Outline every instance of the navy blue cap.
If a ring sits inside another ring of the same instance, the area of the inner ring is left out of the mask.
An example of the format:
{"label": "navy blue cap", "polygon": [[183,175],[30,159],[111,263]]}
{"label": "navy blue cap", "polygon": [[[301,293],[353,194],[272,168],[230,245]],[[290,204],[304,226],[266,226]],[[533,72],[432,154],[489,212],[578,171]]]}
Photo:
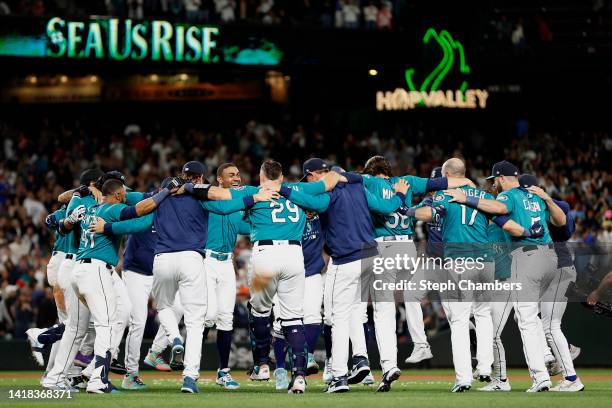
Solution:
{"label": "navy blue cap", "polygon": [[85,186],[89,186],[91,183],[96,181],[105,174],[104,173],[103,171],[97,168],[92,168],[94,169],[88,169],[82,172],[80,176],[80,184]]}
{"label": "navy blue cap", "polygon": [[317,158],[310,158],[303,163],[303,172],[304,178],[310,173],[317,171],[324,170],[329,170],[329,165],[323,159]]}
{"label": "navy blue cap", "polygon": [[442,177],[442,167],[435,167],[432,171],[430,177],[431,179],[435,178],[439,178]]}
{"label": "navy blue cap", "polygon": [[492,179],[496,177],[503,176],[513,176],[518,177],[519,173],[518,168],[510,162],[506,161],[501,161],[493,165],[492,172],[491,176],[487,177],[486,180]]}
{"label": "navy blue cap", "polygon": [[333,171],[339,173],[345,173],[346,171],[341,166],[335,165],[331,167],[331,171]]}
{"label": "navy blue cap", "polygon": [[198,161],[190,161],[186,163],[185,163],[182,169],[183,174],[184,173],[192,173],[200,175],[204,175],[206,171],[206,168],[204,164]]}
{"label": "navy blue cap", "polygon": [[126,184],[126,179],[124,175],[120,171],[115,170],[111,171],[110,171],[105,174],[105,178],[106,180],[115,179],[121,181],[126,188],[126,189],[130,190],[130,189]]}
{"label": "navy blue cap", "polygon": [[538,186],[538,181],[537,177],[531,174],[521,174],[518,179],[520,186],[526,188],[533,186]]}

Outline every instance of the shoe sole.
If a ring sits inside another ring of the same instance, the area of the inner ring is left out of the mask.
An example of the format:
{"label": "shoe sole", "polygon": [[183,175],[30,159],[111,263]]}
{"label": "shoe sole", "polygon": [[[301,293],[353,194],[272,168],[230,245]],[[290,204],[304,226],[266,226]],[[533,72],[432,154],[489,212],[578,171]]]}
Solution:
{"label": "shoe sole", "polygon": [[329,390],[325,392],[327,393],[344,393],[349,391],[349,387],[348,386],[345,386],[338,388],[331,391]]}
{"label": "shoe sole", "polygon": [[180,345],[176,345],[178,346],[173,346],[172,351],[172,358],[170,364],[170,366],[176,365],[183,364],[183,362],[184,346]]}
{"label": "shoe sole", "polygon": [[348,378],[348,383],[351,384],[357,384],[362,382],[368,375],[371,371],[370,367],[365,366],[367,367],[360,367],[356,373],[351,373],[351,377]]}
{"label": "shoe sole", "polygon": [[391,384],[395,381],[399,379],[401,375],[401,371],[397,370],[386,380],[381,381],[381,383],[378,388],[376,392],[389,392],[391,389]]}
{"label": "shoe sole", "polygon": [[430,355],[415,361],[411,361],[410,358],[410,357],[405,360],[405,363],[408,364],[417,364],[421,362],[426,360],[434,358],[433,357],[433,355]]}
{"label": "shoe sole", "polygon": [[127,370],[124,368],[116,368],[110,367],[109,370],[112,373],[120,375],[125,375],[127,374]]}
{"label": "shoe sole", "polygon": [[239,385],[235,386],[227,386],[223,383],[216,382],[217,385],[224,388],[224,389],[231,390],[236,390],[240,388],[240,386]]}
{"label": "shoe sole", "polygon": [[197,393],[197,392],[191,389],[186,387],[182,387],[181,389],[181,393],[190,393],[194,394]]}
{"label": "shoe sole", "polygon": [[156,363],[149,361],[151,360],[145,359],[144,358],[143,363],[146,365],[156,370],[164,372],[168,372],[172,371],[172,369],[169,365],[167,368],[159,365]]}

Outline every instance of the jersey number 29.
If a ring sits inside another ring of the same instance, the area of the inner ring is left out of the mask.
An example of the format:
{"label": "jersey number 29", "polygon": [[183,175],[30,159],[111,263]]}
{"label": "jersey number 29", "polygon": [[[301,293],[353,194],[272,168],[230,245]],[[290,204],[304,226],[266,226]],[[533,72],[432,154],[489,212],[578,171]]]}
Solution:
{"label": "jersey number 29", "polygon": [[[271,202],[269,207],[273,207],[272,214],[272,221],[275,223],[285,223],[288,218],[290,222],[298,222],[300,217],[299,210],[298,206],[288,201],[283,202]],[[284,211],[285,207],[290,214],[286,218],[279,215]]]}

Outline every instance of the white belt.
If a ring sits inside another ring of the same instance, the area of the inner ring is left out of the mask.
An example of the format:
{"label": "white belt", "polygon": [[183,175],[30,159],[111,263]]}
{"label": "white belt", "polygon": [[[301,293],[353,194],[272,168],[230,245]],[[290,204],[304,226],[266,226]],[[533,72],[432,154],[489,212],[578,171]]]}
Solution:
{"label": "white belt", "polygon": [[406,235],[398,235],[394,236],[387,236],[379,237],[375,239],[378,242],[413,242],[412,236]]}

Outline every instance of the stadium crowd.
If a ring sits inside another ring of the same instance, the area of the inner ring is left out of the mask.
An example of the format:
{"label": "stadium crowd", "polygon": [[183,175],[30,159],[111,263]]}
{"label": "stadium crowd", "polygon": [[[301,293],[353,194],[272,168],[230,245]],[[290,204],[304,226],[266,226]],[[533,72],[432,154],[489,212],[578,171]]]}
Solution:
{"label": "stadium crowd", "polygon": [[[23,338],[29,326],[48,327],[56,320],[52,291],[46,283],[45,270],[52,246],[52,237],[44,224],[45,216],[59,207],[56,200],[59,193],[75,186],[79,173],[85,168],[96,166],[106,169],[121,169],[127,176],[128,185],[139,191],[150,191],[162,177],[178,173],[181,164],[190,159],[198,159],[205,163],[211,174],[220,163],[232,161],[238,164],[245,184],[257,184],[258,164],[266,157],[279,158],[289,179],[301,178],[301,162],[312,155],[322,157],[347,169],[358,171],[369,156],[380,153],[389,158],[397,174],[415,174],[426,177],[432,169],[451,156],[463,157],[467,163],[471,178],[482,185],[492,162],[503,157],[515,163],[524,171],[539,175],[541,184],[548,192],[569,202],[577,220],[577,230],[572,240],[590,243],[612,242],[612,174],[608,171],[612,153],[612,137],[604,132],[584,132],[568,134],[555,134],[529,129],[524,123],[519,128],[518,137],[500,151],[499,140],[476,134],[460,142],[451,138],[428,138],[429,129],[405,129],[384,135],[376,131],[360,134],[345,133],[343,137],[330,137],[331,132],[316,120],[304,125],[273,124],[252,120],[234,130],[216,131],[190,127],[180,131],[158,125],[148,127],[135,123],[115,128],[114,132],[106,133],[93,126],[78,122],[56,122],[46,119],[32,131],[0,120],[0,134],[3,144],[0,148],[0,339]],[[246,268],[250,252],[248,239],[240,239],[235,251],[238,275],[238,292],[246,295]],[[435,301],[425,300],[423,304],[427,328],[434,332],[446,326],[442,309]],[[425,227],[417,226],[417,237],[422,240],[426,237]]]}

